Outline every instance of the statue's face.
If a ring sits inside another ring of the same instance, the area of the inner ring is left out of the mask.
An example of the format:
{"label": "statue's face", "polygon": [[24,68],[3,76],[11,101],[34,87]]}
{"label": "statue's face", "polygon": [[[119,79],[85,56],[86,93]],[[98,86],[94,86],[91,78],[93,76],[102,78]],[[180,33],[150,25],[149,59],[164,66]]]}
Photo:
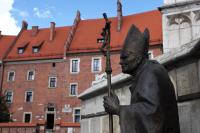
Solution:
{"label": "statue's face", "polygon": [[137,55],[132,52],[127,51],[123,51],[122,49],[120,57],[120,63],[122,70],[123,73],[132,74],[135,72],[141,60],[141,58]]}

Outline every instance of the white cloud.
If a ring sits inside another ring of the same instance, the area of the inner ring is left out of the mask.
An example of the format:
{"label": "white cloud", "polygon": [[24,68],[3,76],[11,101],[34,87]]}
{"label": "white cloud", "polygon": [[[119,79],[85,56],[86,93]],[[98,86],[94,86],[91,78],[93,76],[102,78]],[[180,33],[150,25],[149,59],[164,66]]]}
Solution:
{"label": "white cloud", "polygon": [[12,16],[11,11],[13,8],[14,0],[0,0],[0,21],[1,19],[0,24],[0,30],[1,30],[3,34],[11,35],[15,35],[20,31],[20,27],[18,26],[17,25],[17,20]]}
{"label": "white cloud", "polygon": [[26,11],[25,11],[18,9],[14,8],[16,9],[11,10],[17,13],[20,17],[25,18],[29,16],[29,13]]}
{"label": "white cloud", "polygon": [[34,15],[38,17],[39,18],[53,18],[53,16],[50,10],[46,9],[47,10],[40,10],[39,8],[35,7],[33,8],[34,14]]}
{"label": "white cloud", "polygon": [[28,12],[24,11],[20,11],[19,14],[21,17],[28,17],[29,16]]}

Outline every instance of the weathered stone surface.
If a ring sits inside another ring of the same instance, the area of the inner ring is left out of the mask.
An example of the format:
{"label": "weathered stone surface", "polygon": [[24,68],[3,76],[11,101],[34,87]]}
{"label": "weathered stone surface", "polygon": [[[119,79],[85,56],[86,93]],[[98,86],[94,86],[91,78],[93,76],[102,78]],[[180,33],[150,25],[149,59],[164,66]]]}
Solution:
{"label": "weathered stone surface", "polygon": [[176,70],[177,74],[177,85],[178,95],[180,96],[194,93],[199,92],[200,92],[199,85],[198,77],[197,64],[195,63],[191,63],[193,64],[187,64],[189,65],[183,66],[181,67]]}
{"label": "weathered stone surface", "polygon": [[200,114],[199,116],[200,110],[200,100],[195,100],[197,101],[193,101],[181,103],[179,105],[179,115],[180,123],[181,133],[199,133],[200,131],[199,125],[200,121]]}
{"label": "weathered stone surface", "polygon": [[179,104],[179,117],[180,125],[181,133],[191,133],[191,119],[190,121],[191,117],[190,108],[190,103],[182,103],[184,104]]}
{"label": "weathered stone surface", "polygon": [[164,4],[168,5],[171,4],[175,4],[183,2],[187,2],[192,1],[194,0],[164,0]]}
{"label": "weathered stone surface", "polygon": [[[102,133],[109,133],[109,121],[108,116],[104,116],[103,118],[102,116]],[[119,118],[118,116],[114,116],[113,119],[113,132],[116,133],[120,133]]]}
{"label": "weathered stone surface", "polygon": [[[105,111],[103,107],[103,96],[108,95],[106,94],[102,94],[104,95],[99,95],[88,100],[86,100],[82,101],[82,107],[81,114],[84,115],[92,114],[101,112]],[[123,86],[125,87],[115,90],[116,95],[119,97],[120,102],[122,105],[126,105],[130,104],[130,99],[131,95],[129,90],[129,86]]]}
{"label": "weathered stone surface", "polygon": [[89,126],[90,119],[84,119],[82,120],[81,121],[81,133],[90,133],[89,129],[91,128],[89,127],[90,125]]}
{"label": "weathered stone surface", "polygon": [[198,66],[197,71],[198,69],[198,74],[199,84],[200,82],[200,60],[198,60]]}
{"label": "weathered stone surface", "polygon": [[200,9],[200,7],[198,6],[200,2],[199,0],[164,0],[164,6],[160,8],[162,13],[162,17],[163,35],[163,49],[164,53],[171,51],[175,48],[179,47],[182,45],[192,41],[199,38],[200,34],[199,30],[200,28],[199,20],[197,19],[198,17],[196,12]]}
{"label": "weathered stone surface", "polygon": [[101,133],[101,117],[97,117],[95,118],[91,118],[90,125],[90,133]]}

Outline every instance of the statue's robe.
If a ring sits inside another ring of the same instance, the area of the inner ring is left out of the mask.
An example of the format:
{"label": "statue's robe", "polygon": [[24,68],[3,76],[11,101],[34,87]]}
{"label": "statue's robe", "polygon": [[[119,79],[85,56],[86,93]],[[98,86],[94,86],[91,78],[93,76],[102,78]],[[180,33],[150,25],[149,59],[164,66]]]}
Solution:
{"label": "statue's robe", "polygon": [[179,125],[179,121],[177,105],[174,88],[172,83],[169,77],[167,72],[164,67],[155,61],[146,61],[141,64],[136,73],[133,80],[132,86],[130,87],[131,97],[131,101],[130,105],[120,105],[120,113],[119,115],[120,119],[120,123],[121,133],[180,133]]}

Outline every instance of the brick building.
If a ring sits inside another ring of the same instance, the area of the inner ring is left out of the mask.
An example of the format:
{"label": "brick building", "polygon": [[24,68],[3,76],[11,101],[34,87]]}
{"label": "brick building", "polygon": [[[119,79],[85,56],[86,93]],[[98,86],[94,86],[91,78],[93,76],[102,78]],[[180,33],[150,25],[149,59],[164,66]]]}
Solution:
{"label": "brick building", "polygon": [[3,65],[3,58],[5,58],[5,56],[9,51],[9,50],[11,47],[13,42],[16,37],[14,36],[2,35],[0,30],[0,88],[2,88],[2,79],[3,81],[2,77],[3,78],[2,76],[4,71],[3,68],[4,68]]}
{"label": "brick building", "polygon": [[[3,60],[3,72],[2,90],[6,92],[9,106],[12,113],[12,119],[16,122],[25,122],[30,123],[47,122],[47,128],[52,129],[55,122],[59,121],[68,122],[79,122],[80,118],[80,101],[76,96],[89,87],[95,79],[95,75],[104,73],[105,63],[105,57],[98,51],[101,45],[97,43],[97,38],[99,38],[105,23],[104,19],[99,19],[81,20],[79,11],[78,11],[72,26],[56,27],[54,22],[51,21],[50,28],[40,28],[37,26],[32,26],[32,29],[28,29],[28,24],[23,20],[21,31],[13,41]],[[162,25],[160,12],[156,10],[127,16],[122,16],[121,4],[118,1],[118,13],[117,17],[109,18],[111,21],[111,59],[113,71],[113,75],[119,74],[121,70],[119,63],[119,55],[123,42],[130,27],[133,24],[139,27],[142,32],[147,27],[150,31],[150,53],[152,57],[162,54]],[[0,39],[0,46],[3,45]]]}

